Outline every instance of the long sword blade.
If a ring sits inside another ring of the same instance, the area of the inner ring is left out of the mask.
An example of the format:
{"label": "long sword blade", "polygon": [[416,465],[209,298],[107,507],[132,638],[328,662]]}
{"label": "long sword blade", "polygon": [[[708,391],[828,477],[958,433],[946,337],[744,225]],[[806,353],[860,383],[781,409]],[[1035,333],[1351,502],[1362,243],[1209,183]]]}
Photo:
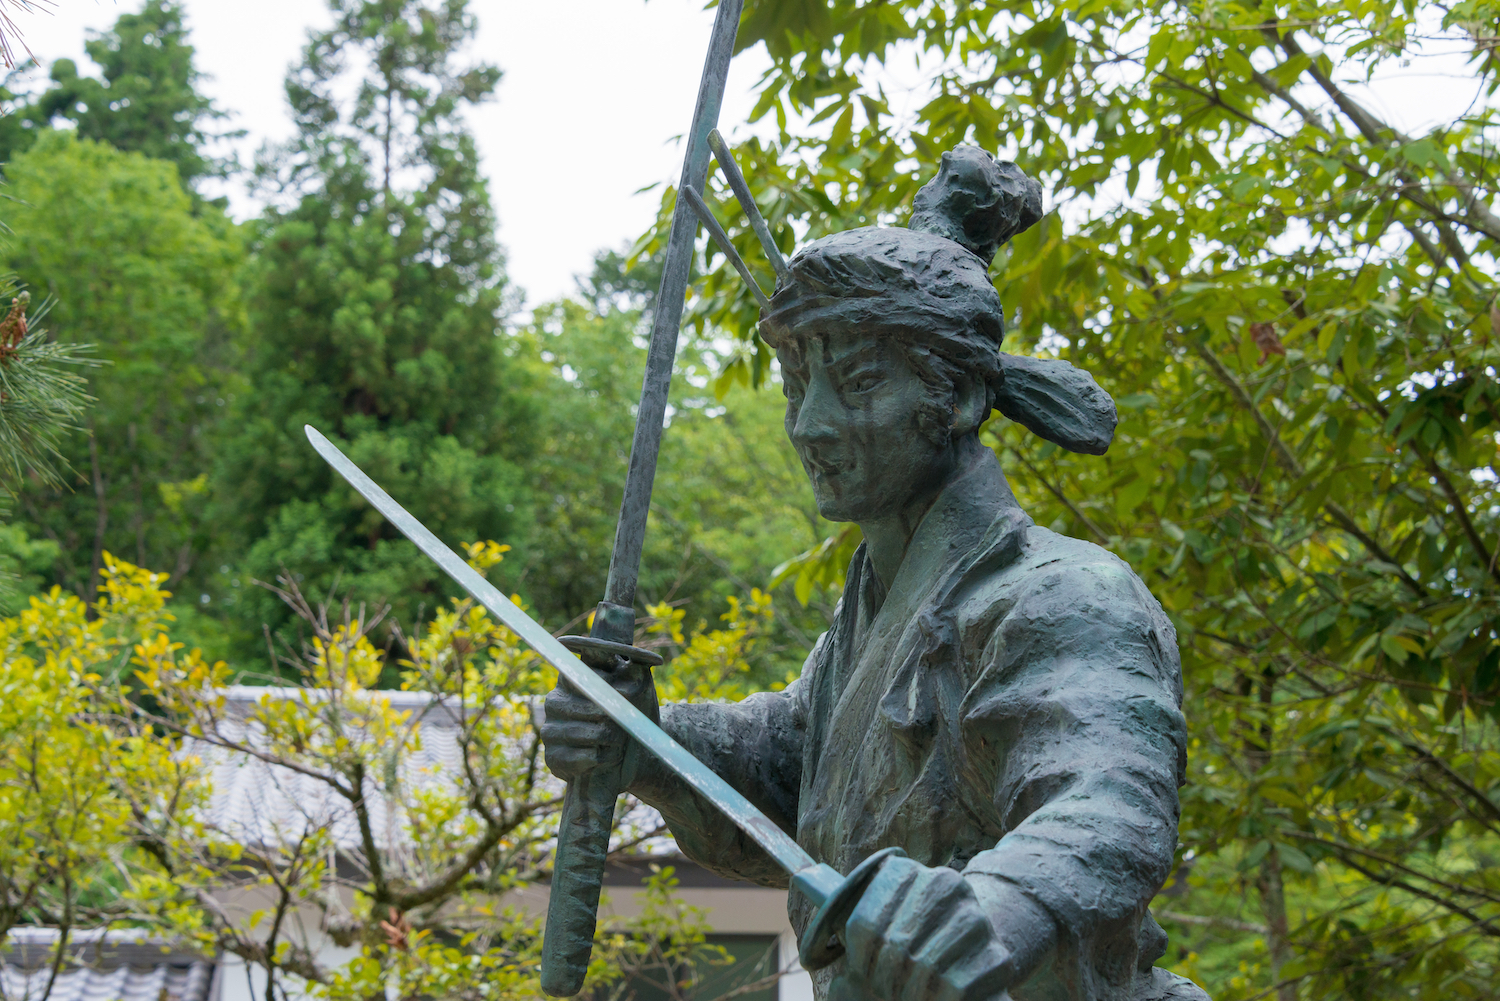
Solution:
{"label": "long sword blade", "polygon": [[[695,219],[685,199],[679,198],[669,232],[630,454],[603,600],[599,603],[590,632],[592,638],[630,646],[634,633],[634,603],[671,378],[696,235]],[[545,994],[571,998],[582,989],[590,962],[614,803],[621,791],[619,768],[606,768],[587,773],[570,782],[561,811],[554,868],[559,877],[552,890],[561,894],[549,907],[544,934],[540,984]],[[744,0],[720,0],[704,65],[678,191],[703,187],[708,168],[707,135],[717,120]],[[649,675],[649,670],[636,661],[632,670]]]}
{"label": "long sword blade", "polygon": [[[696,217],[686,198],[679,197],[674,211],[654,313],[652,333],[615,540],[606,585],[605,600],[618,606],[633,606],[669,388],[696,233]],[[720,0],[701,81],[678,190],[703,189],[708,173],[710,153],[707,137],[717,121],[744,0]]]}
{"label": "long sword blade", "polygon": [[386,518],[476,600],[563,675],[574,686],[688,784],[718,808],[790,874],[796,875],[818,865],[799,845],[744,797],[661,729],[582,662],[545,629],[496,589],[393,499],[313,426],[305,425],[306,436],[318,454]]}
{"label": "long sword blade", "polygon": [[721,134],[715,129],[709,133],[708,141],[721,168],[777,275],[777,291],[791,282],[789,268],[773,238],[744,177]]}

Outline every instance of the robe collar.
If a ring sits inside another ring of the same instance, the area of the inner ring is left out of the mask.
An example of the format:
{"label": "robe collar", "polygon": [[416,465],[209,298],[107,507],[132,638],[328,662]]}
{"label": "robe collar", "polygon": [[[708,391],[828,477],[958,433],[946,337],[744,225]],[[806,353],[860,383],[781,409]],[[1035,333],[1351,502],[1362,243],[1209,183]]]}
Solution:
{"label": "robe collar", "polygon": [[892,617],[906,619],[938,591],[949,590],[941,586],[981,562],[991,571],[1017,557],[1026,528],[1033,524],[1019,506],[993,451],[984,448],[939,494],[922,519],[909,542],[887,594],[861,546],[862,575],[870,603],[879,618],[889,623]]}

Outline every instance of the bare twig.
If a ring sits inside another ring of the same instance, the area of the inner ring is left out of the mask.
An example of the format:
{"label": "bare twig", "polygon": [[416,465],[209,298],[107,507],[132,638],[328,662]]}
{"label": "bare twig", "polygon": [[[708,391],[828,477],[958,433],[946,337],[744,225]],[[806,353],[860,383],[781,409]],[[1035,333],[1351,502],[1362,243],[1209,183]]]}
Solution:
{"label": "bare twig", "polygon": [[1225,917],[1189,914],[1170,910],[1152,910],[1158,919],[1193,926],[1224,929],[1261,935],[1266,935],[1269,929],[1263,924],[1253,923]]}

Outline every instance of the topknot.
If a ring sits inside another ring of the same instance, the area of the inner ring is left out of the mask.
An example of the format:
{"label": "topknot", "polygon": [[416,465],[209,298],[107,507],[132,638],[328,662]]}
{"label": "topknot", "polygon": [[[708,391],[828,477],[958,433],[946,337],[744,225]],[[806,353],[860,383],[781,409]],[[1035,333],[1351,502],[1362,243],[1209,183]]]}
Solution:
{"label": "topknot", "polygon": [[988,267],[1001,245],[1042,218],[1042,195],[1040,183],[1026,176],[1012,161],[998,162],[978,146],[961,146],[943,154],[939,173],[917,192],[909,228],[953,240],[980,258]]}

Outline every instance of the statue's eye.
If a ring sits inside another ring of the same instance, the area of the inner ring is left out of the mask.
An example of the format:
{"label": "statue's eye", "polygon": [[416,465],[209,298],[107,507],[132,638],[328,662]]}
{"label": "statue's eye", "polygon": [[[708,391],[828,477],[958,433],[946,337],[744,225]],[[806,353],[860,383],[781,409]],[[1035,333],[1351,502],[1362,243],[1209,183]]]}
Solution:
{"label": "statue's eye", "polygon": [[857,373],[846,380],[844,386],[846,392],[858,394],[871,390],[878,386],[882,380],[879,374],[875,372]]}

